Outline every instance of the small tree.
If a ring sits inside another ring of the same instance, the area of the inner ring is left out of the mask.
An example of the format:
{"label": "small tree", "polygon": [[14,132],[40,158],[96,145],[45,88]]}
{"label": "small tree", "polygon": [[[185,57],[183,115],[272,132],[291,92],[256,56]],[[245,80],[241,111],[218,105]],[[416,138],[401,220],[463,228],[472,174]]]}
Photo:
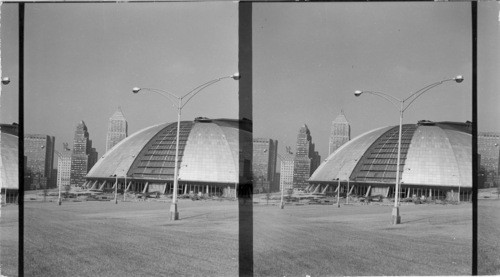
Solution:
{"label": "small tree", "polygon": [[266,190],[266,205],[268,205],[268,203],[271,197],[270,189],[268,187]]}
{"label": "small tree", "polygon": [[500,199],[500,182],[497,182],[497,199]]}
{"label": "small tree", "polygon": [[45,203],[46,199],[47,195],[48,195],[48,191],[47,184],[45,184],[43,188],[43,200]]}
{"label": "small tree", "polygon": [[291,198],[293,194],[293,189],[288,189],[287,192],[288,201],[291,201]]}
{"label": "small tree", "polygon": [[70,189],[71,189],[70,185],[67,185],[64,187],[65,191],[65,197],[68,197],[69,195]]}

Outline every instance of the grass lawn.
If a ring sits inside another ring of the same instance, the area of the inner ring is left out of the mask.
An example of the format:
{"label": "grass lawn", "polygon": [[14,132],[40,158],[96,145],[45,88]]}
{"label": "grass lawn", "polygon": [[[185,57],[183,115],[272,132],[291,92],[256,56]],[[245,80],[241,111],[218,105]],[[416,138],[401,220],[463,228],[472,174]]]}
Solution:
{"label": "grass lawn", "polygon": [[10,204],[2,207],[1,206],[0,228],[0,273],[4,276],[18,276],[19,233],[19,206]]}
{"label": "grass lawn", "polygon": [[394,226],[390,224],[392,206],[372,204],[368,205],[326,206],[287,206],[283,211],[275,207],[258,206],[254,207],[254,249],[255,275],[260,276],[268,276],[383,275],[454,275],[471,274],[472,258],[472,208],[470,202],[458,205],[403,205],[400,209],[402,224]]}
{"label": "grass lawn", "polygon": [[478,218],[478,224],[477,228],[478,234],[478,248],[477,246],[478,261],[477,266],[479,275],[500,275],[500,239],[499,235],[500,225],[500,200],[496,199],[478,199],[478,206],[477,214]]}
{"label": "grass lawn", "polygon": [[[25,202],[25,249],[24,272],[28,276],[238,276],[238,203],[234,201],[202,201],[180,200],[179,205],[181,221],[169,222],[169,202],[68,202],[60,206],[53,202]],[[286,206],[284,210],[272,205],[258,204],[253,207],[253,238],[254,276],[397,275],[458,275],[471,273],[472,231],[471,204],[465,203],[460,205],[405,205],[401,207],[402,225],[390,226],[391,206],[373,204],[369,205],[329,206],[310,205],[300,206]]]}
{"label": "grass lawn", "polygon": [[84,202],[63,202],[63,206],[58,206],[56,202],[25,202],[25,243],[24,272],[26,276],[179,276],[183,275],[224,276],[236,276],[238,271],[238,239],[237,202],[194,202],[190,200],[180,200],[179,205],[181,220],[174,222],[169,221],[169,203],[155,202],[98,202],[94,201]]}

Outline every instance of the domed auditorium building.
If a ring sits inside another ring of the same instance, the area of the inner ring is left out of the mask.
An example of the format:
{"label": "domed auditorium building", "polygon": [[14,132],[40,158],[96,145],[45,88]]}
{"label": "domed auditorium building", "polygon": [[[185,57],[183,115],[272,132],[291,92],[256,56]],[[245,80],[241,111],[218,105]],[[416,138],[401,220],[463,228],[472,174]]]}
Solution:
{"label": "domed auditorium building", "polygon": [[[234,197],[238,184],[251,182],[252,136],[252,131],[251,121],[246,119],[241,120],[197,118],[193,121],[181,121],[180,126],[179,151],[179,173],[178,178],[179,194],[198,193],[198,192],[230,197]],[[107,152],[94,166],[87,175],[84,187],[92,189],[112,189],[117,182],[118,188],[130,192],[159,192],[165,194],[173,194],[173,188],[177,122],[173,122],[149,127],[137,132],[120,142]]]}
{"label": "domed auditorium building", "polygon": [[1,147],[0,152],[1,156],[0,163],[0,177],[1,199],[2,203],[18,203],[19,182],[18,143],[18,124],[0,124],[0,141]]}
{"label": "domed auditorium building", "polygon": [[[438,199],[470,201],[472,194],[472,140],[470,123],[418,121],[418,124],[404,124],[402,128],[402,136],[400,170],[400,198],[419,197],[423,196]],[[340,182],[340,191],[345,193],[348,187],[351,194],[363,196],[381,195],[385,197],[395,197],[395,189],[399,126],[391,126],[372,130],[357,137],[342,146],[329,156],[318,168],[308,180],[309,184],[307,191],[312,192],[335,192]]]}

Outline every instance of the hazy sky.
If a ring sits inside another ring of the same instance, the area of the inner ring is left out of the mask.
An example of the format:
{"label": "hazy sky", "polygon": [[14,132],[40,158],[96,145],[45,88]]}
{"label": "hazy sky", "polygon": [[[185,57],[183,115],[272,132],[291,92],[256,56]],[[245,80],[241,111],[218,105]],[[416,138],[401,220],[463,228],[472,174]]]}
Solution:
{"label": "hazy sky", "polygon": [[[109,118],[120,105],[129,124],[129,134],[152,125],[177,120],[177,112],[168,100],[154,93],[132,94],[133,86],[157,88],[181,95],[207,81],[235,73],[238,69],[238,22],[237,3],[227,2],[212,2],[208,3],[72,4],[26,4],[25,27],[25,95],[24,111],[25,133],[38,133],[56,136],[56,149],[62,149],[62,142],[68,142],[72,145],[75,127],[80,120],[85,121],[94,145],[100,156],[104,154],[106,135]],[[191,120],[198,116],[217,118],[238,118],[238,82],[228,78],[209,87],[193,98],[183,110],[182,120]],[[4,38],[3,31],[17,28],[17,17],[10,17],[12,4],[3,4],[2,9],[2,46],[13,42]],[[15,78],[16,73],[7,68],[8,60],[4,58],[2,62],[4,73],[8,71]],[[4,91],[4,95],[15,92],[13,85]],[[12,117],[2,117],[2,121],[13,121]],[[2,56],[10,54],[2,48]]]}
{"label": "hazy sky", "polygon": [[470,3],[405,3],[254,3],[253,39],[254,75],[254,136],[275,137],[279,142],[279,151],[283,153],[285,146],[290,145],[294,149],[299,128],[304,124],[308,124],[315,146],[324,160],[327,156],[329,134],[332,120],[343,110],[351,126],[351,138],[378,127],[397,125],[399,121],[398,110],[391,104],[382,98],[367,94],[357,98],[353,94],[355,90],[368,90],[385,92],[399,98],[404,98],[413,92],[429,84],[461,74],[466,78],[462,83],[448,82],[424,94],[405,113],[404,123],[415,123],[420,120],[465,122],[472,119],[471,83],[472,65],[471,12]]}
{"label": "hazy sky", "polygon": [[[414,123],[421,119],[462,121],[471,120],[472,52],[470,2],[406,3],[253,3],[253,97],[254,136],[278,139],[281,154],[287,145],[295,147],[296,134],[302,125],[307,124],[322,158],[326,158],[331,121],[343,110],[352,127],[351,138],[375,128],[399,123],[397,110],[382,98],[367,94],[355,99],[352,91],[361,89],[385,92],[401,98],[431,83],[460,74],[464,75],[465,81],[460,84],[448,82],[430,91],[417,100],[405,114],[404,123]],[[176,110],[163,98],[154,94],[132,95],[132,86],[154,87],[181,94],[206,81],[237,71],[238,61],[238,22],[237,3],[227,2],[192,3],[48,4],[26,4],[25,51],[25,133],[42,133],[56,136],[56,148],[61,150],[62,142],[72,142],[75,126],[81,119],[87,123],[92,141],[102,156],[104,150],[108,119],[120,105],[129,123],[129,134],[153,124],[176,120]],[[499,2],[480,2],[478,6],[478,104],[479,130],[500,131],[500,53]],[[17,4],[4,4],[2,8],[2,75],[11,77],[11,84],[2,88],[1,123],[17,122],[17,58]],[[225,79],[199,94],[183,111],[183,119],[190,120],[197,116],[237,118],[238,82]]]}
{"label": "hazy sky", "polygon": [[500,132],[500,38],[500,3],[495,0],[490,2],[482,2],[478,4],[478,68],[477,72],[478,76],[478,131],[493,131]]}

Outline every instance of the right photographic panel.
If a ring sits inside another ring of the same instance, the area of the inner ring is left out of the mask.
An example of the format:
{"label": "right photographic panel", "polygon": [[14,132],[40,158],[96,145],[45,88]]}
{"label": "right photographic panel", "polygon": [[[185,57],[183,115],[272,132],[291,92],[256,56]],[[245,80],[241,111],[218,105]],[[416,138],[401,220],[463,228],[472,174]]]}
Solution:
{"label": "right photographic panel", "polygon": [[[252,12],[253,168],[254,192],[253,203],[253,259],[255,276],[459,275],[472,275],[473,239],[473,154],[472,150],[473,32],[471,3],[430,2],[424,3],[253,3]],[[491,94],[498,93],[499,35],[498,22],[484,20],[485,35],[479,34],[489,55],[479,57],[494,69],[484,83],[497,83],[483,87]],[[491,230],[484,238],[491,248],[484,248],[498,272],[498,249],[497,239],[493,231],[499,228],[498,213],[497,190],[490,187],[489,202],[480,203],[480,208],[488,211],[485,220]],[[490,110],[480,128],[498,132],[498,98],[493,102],[483,97]],[[498,2],[480,8],[480,13],[498,14]],[[497,173],[499,148],[493,148],[495,164],[491,169]]]}
{"label": "right photographic panel", "polygon": [[477,174],[478,182],[477,217],[477,275],[500,275],[500,239],[499,235],[500,227],[500,185],[499,164],[500,142],[500,59],[500,3],[495,2],[477,2],[477,9],[477,92],[477,102],[478,134],[477,138],[478,166]]}

